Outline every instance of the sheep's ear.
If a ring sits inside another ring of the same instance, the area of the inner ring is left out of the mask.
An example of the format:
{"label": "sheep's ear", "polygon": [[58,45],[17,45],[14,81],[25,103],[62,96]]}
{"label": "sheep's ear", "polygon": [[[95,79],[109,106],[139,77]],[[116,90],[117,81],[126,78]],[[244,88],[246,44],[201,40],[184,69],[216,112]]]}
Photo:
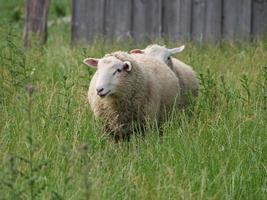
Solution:
{"label": "sheep's ear", "polygon": [[128,71],[126,72],[130,72],[132,68],[132,64],[128,61],[124,61],[123,64],[123,70]]}
{"label": "sheep's ear", "polygon": [[169,50],[170,54],[173,55],[179,53],[183,51],[185,47],[184,45],[181,46],[176,48],[170,49]]}
{"label": "sheep's ear", "polygon": [[87,58],[83,60],[83,63],[90,67],[95,68],[97,68],[98,63],[99,59],[93,58]]}
{"label": "sheep's ear", "polygon": [[145,52],[143,50],[139,49],[134,49],[130,51],[130,54],[143,54]]}

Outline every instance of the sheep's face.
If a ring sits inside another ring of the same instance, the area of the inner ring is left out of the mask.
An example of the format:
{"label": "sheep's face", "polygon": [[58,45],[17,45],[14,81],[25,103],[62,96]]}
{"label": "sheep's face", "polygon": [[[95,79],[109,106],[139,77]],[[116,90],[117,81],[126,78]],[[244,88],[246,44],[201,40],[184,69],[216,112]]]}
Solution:
{"label": "sheep's face", "polygon": [[170,66],[171,58],[171,56],[176,54],[182,51],[185,47],[184,45],[176,48],[170,49],[166,48],[165,46],[155,45],[151,45],[142,50],[138,49],[131,50],[130,53],[145,54],[153,57],[165,63]]}
{"label": "sheep's face", "polygon": [[108,57],[105,57],[101,59],[89,58],[85,59],[84,62],[87,65],[91,67],[97,68],[97,77],[95,85],[95,87],[97,94],[101,97],[105,97],[119,92],[121,87],[119,86],[124,82],[120,80],[126,76],[131,70],[132,66],[130,62],[128,61],[124,61],[124,62],[112,56]]}
{"label": "sheep's face", "polygon": [[154,45],[152,46],[150,46],[143,50],[144,52],[144,54],[151,56],[159,60],[165,62],[163,63],[167,63],[169,58],[170,58],[171,55],[167,48],[162,46]]}

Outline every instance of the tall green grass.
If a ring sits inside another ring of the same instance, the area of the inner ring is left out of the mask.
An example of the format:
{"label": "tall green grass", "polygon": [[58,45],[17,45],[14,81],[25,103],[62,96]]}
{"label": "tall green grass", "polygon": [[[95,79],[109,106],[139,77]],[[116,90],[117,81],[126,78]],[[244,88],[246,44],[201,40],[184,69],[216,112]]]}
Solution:
{"label": "tall green grass", "polygon": [[[137,44],[131,41],[108,43],[100,40],[86,46],[70,46],[68,34],[69,28],[66,24],[51,28],[48,43],[44,47],[36,46],[31,49],[23,49],[19,29],[12,26],[2,26],[0,32],[0,79],[0,199],[173,199],[267,199],[267,41],[261,41],[250,43],[225,43],[210,45],[186,43],[186,50],[177,57],[192,66],[199,75],[201,91],[196,103],[185,110],[178,110],[172,119],[163,125],[163,137],[158,137],[157,130],[149,129],[145,137],[133,136],[129,142],[116,144],[111,140],[99,134],[101,124],[95,123],[86,99],[87,88],[94,70],[86,68],[81,62],[86,56],[101,57],[107,52],[143,47],[148,44]],[[175,45],[159,39],[159,43],[165,43],[170,46]]]}

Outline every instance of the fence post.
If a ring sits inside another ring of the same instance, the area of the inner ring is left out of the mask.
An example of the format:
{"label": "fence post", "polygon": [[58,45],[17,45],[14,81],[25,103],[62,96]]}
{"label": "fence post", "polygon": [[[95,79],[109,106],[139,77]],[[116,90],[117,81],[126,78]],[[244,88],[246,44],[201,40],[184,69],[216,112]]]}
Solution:
{"label": "fence post", "polygon": [[23,36],[24,44],[25,47],[29,47],[31,44],[31,40],[33,35],[37,36],[37,39],[41,42],[39,43],[43,43],[46,41],[47,37],[47,21],[49,5],[49,0],[26,0],[25,3],[25,10],[26,14],[25,21]]}

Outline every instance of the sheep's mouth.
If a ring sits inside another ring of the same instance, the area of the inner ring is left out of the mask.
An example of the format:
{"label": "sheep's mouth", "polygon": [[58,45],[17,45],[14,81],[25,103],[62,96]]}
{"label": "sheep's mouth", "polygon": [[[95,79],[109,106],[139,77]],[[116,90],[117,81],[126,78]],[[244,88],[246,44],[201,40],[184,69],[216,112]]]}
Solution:
{"label": "sheep's mouth", "polygon": [[105,98],[103,97],[107,96],[107,94],[108,94],[112,91],[110,90],[108,91],[107,92],[103,94],[99,94],[100,97]]}

